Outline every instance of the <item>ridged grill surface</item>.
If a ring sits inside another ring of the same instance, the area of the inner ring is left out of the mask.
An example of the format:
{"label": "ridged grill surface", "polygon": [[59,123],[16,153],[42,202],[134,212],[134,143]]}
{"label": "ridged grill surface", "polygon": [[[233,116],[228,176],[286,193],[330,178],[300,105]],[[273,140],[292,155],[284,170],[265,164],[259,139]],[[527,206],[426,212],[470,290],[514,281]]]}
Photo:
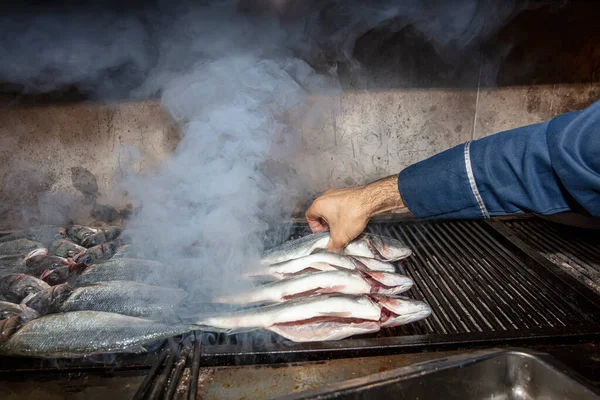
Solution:
{"label": "ridged grill surface", "polygon": [[600,232],[594,230],[574,228],[554,224],[535,218],[524,220],[514,220],[503,222],[518,237],[549,260],[579,280],[598,293],[600,293]]}
{"label": "ridged grill surface", "polygon": [[[449,335],[504,331],[519,331],[575,327],[589,323],[591,315],[589,310],[582,310],[572,302],[572,293],[549,276],[544,276],[533,270],[488,233],[482,221],[454,221],[450,222],[414,222],[398,224],[372,224],[367,231],[400,239],[413,250],[413,255],[402,262],[406,272],[415,282],[414,287],[404,295],[426,301],[433,309],[432,315],[425,320],[395,328],[384,329],[377,333],[360,336],[364,338],[370,338],[436,334]],[[241,345],[257,340],[262,344],[283,342],[276,334],[266,333],[258,335],[256,333],[214,337],[211,344]],[[297,228],[292,237],[298,237],[310,233],[306,226]]]}

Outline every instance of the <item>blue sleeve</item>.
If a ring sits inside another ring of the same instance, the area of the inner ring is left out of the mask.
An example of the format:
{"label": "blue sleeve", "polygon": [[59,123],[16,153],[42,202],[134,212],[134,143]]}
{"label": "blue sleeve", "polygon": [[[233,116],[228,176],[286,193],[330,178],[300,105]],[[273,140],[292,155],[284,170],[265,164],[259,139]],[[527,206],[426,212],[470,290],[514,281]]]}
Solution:
{"label": "blue sleeve", "polygon": [[472,219],[528,212],[543,214],[552,214],[564,211],[572,211],[593,216],[600,216],[600,100],[584,110],[560,115],[549,121],[503,132],[455,147],[404,169],[399,175],[398,186],[402,197],[408,209],[419,218],[463,218]]}

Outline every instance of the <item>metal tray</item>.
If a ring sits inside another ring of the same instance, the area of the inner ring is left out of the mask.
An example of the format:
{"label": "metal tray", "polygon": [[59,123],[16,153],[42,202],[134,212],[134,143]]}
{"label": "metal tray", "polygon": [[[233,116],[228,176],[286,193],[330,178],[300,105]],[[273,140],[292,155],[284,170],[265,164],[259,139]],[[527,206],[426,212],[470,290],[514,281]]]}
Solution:
{"label": "metal tray", "polygon": [[347,381],[327,386],[323,388],[277,398],[281,400],[334,399],[445,399],[528,399],[600,399],[599,395],[571,370],[545,353],[536,353],[524,350],[497,350],[493,349],[435,360]]}

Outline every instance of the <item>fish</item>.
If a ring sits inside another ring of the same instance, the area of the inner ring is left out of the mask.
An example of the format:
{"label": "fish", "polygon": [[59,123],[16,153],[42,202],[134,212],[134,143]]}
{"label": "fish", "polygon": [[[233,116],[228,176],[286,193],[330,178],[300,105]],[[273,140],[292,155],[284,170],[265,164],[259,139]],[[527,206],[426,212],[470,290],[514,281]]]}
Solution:
{"label": "fish", "polygon": [[67,228],[66,233],[69,238],[74,242],[80,245],[82,241],[89,236],[90,236],[99,232],[99,230],[97,229],[80,225],[72,225]]}
{"label": "fish", "polygon": [[316,294],[338,293],[355,295],[375,293],[384,293],[395,294],[408,290],[413,285],[413,281],[407,277],[395,274],[376,272],[359,272],[339,269],[332,271],[319,272],[301,275],[257,286],[248,291],[213,298],[215,302],[230,304],[244,304],[273,302],[277,303],[286,301],[292,298],[300,296],[304,297]]}
{"label": "fish", "polygon": [[57,285],[68,282],[72,280],[76,279],[76,277],[82,274],[88,267],[87,265],[79,263],[75,263],[67,266],[63,266],[51,269],[47,269],[42,272],[40,276],[40,279],[52,286]]}
{"label": "fish", "polygon": [[282,302],[294,296],[329,293],[362,294],[371,292],[371,285],[358,273],[342,270],[335,270],[301,275],[259,286],[245,292],[216,297],[214,302],[233,304],[245,304],[265,302]]}
{"label": "fish", "polygon": [[93,264],[97,262],[107,260],[111,258],[116,252],[119,246],[116,242],[106,242],[93,247],[88,248],[76,255],[73,259],[74,262],[89,265]]}
{"label": "fish", "polygon": [[5,342],[16,332],[20,329],[24,321],[23,321],[19,315],[15,315],[8,318],[0,320],[0,344]]}
{"label": "fish", "polygon": [[49,244],[53,241],[59,239],[64,239],[66,236],[66,229],[60,226],[45,225],[40,227],[31,228],[3,236],[0,237],[0,243],[3,243],[20,239],[26,239],[42,243],[44,245]]}
{"label": "fish", "polygon": [[388,296],[371,296],[382,308],[382,313],[380,321],[382,329],[383,328],[393,327],[410,323],[426,318],[432,313],[431,307],[423,301],[416,300],[405,297],[399,296],[392,297]]}
{"label": "fish", "polygon": [[73,258],[79,254],[86,251],[86,248],[85,248],[65,239],[60,239],[53,242],[50,246],[48,250],[49,254],[65,258]]}
{"label": "fish", "polygon": [[146,353],[146,347],[162,340],[187,333],[195,328],[190,324],[163,324],[155,321],[112,313],[95,311],[75,311],[65,313],[51,314],[33,320],[26,323],[12,334],[4,343],[0,344],[0,353],[15,356],[46,357],[76,357],[97,354],[116,353]]}
{"label": "fish", "polygon": [[409,277],[404,275],[392,273],[375,271],[363,271],[362,274],[365,279],[370,283],[372,289],[371,293],[378,294],[395,295],[407,291],[414,285],[414,281]]}
{"label": "fish", "polygon": [[351,336],[378,332],[380,329],[380,323],[375,321],[350,321],[325,319],[325,320],[304,321],[293,323],[271,325],[268,330],[274,332],[287,339],[296,342],[311,342],[337,340],[344,339]]}
{"label": "fish", "polygon": [[321,317],[328,317],[379,321],[381,312],[380,306],[367,296],[354,296],[335,294],[331,295],[322,295],[292,300],[281,303],[236,311],[220,315],[208,316],[196,321],[196,325],[207,327],[215,330],[228,332],[268,328],[274,325],[306,320]]}
{"label": "fish", "polygon": [[24,256],[28,253],[40,248],[45,248],[41,242],[31,240],[27,238],[22,238],[20,239],[13,240],[0,243],[0,255],[17,255]]}
{"label": "fish", "polygon": [[45,270],[52,270],[61,267],[67,267],[73,264],[72,259],[49,255],[47,249],[37,249],[30,253],[25,258],[25,264],[22,270],[24,273],[35,276],[39,276],[44,273]]}
{"label": "fish", "polygon": [[399,263],[393,264],[389,262],[367,257],[357,256],[351,256],[352,260],[353,259],[364,267],[363,269],[374,271],[389,272],[396,272],[406,276],[406,272],[403,266]]}
{"label": "fish", "polygon": [[109,226],[104,229],[105,236],[107,241],[113,241],[117,239],[121,234],[122,233],[122,229],[120,227],[116,226]]}
{"label": "fish", "polygon": [[[384,261],[389,261],[394,262],[409,256],[413,253],[406,245],[398,240],[392,238],[380,236],[368,233],[363,233],[346,245],[343,251],[345,255],[371,258]],[[260,262],[261,265],[271,265],[298,258],[307,256],[318,250],[325,250],[329,240],[329,232],[320,232],[307,235],[298,239],[286,242],[280,246],[263,252]]]}
{"label": "fish", "polygon": [[59,312],[84,311],[82,310],[111,312],[136,317],[168,318],[173,319],[179,306],[188,295],[184,290],[178,289],[166,288],[127,281],[109,281],[76,288],[59,308]]}
{"label": "fish", "polygon": [[81,246],[88,248],[96,246],[106,242],[107,241],[105,233],[103,231],[99,230],[99,231],[91,235],[87,236],[82,240],[81,241]]}
{"label": "fish", "polygon": [[168,266],[159,262],[145,259],[121,258],[117,259],[112,259],[91,265],[75,278],[75,286],[81,286],[98,282],[119,280],[126,281],[132,281],[154,285],[169,287],[178,287],[183,279],[185,279],[187,271],[175,266]]}
{"label": "fish", "polygon": [[45,282],[32,276],[24,274],[8,274],[6,275],[0,276],[0,296],[2,296],[4,300],[15,303],[19,303],[29,295],[49,288],[50,286]]}
{"label": "fish", "polygon": [[371,269],[375,271],[380,271],[395,272],[395,266],[378,260],[368,261],[363,258],[356,258],[325,251],[319,251],[319,252],[298,258],[262,267],[255,271],[245,274],[245,277],[262,277],[269,276],[278,279],[282,279],[292,275],[313,270],[324,271],[334,271],[340,267],[348,270],[367,269]]}
{"label": "fish", "polygon": [[141,247],[129,244],[120,246],[112,257],[113,259],[120,258],[130,258],[147,259],[152,258],[147,252],[146,250]]}
{"label": "fish", "polygon": [[0,301],[0,319],[2,320],[7,319],[13,316],[20,316],[21,320],[26,321],[37,318],[39,315],[36,311],[22,304],[17,304],[10,302],[4,301]]}
{"label": "fish", "polygon": [[51,313],[59,312],[60,307],[65,300],[70,296],[73,291],[72,287],[67,283],[62,283],[31,294],[26,297],[21,301],[21,305],[25,306],[36,311],[40,315],[44,315]]}

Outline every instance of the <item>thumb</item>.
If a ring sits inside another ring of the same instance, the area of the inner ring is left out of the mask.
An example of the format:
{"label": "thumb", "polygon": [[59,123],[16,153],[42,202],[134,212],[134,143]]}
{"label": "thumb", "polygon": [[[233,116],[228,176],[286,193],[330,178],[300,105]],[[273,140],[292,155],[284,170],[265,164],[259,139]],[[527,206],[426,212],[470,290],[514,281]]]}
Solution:
{"label": "thumb", "polygon": [[341,253],[348,242],[344,235],[341,235],[336,229],[330,229],[330,239],[327,246],[327,250],[332,252]]}

